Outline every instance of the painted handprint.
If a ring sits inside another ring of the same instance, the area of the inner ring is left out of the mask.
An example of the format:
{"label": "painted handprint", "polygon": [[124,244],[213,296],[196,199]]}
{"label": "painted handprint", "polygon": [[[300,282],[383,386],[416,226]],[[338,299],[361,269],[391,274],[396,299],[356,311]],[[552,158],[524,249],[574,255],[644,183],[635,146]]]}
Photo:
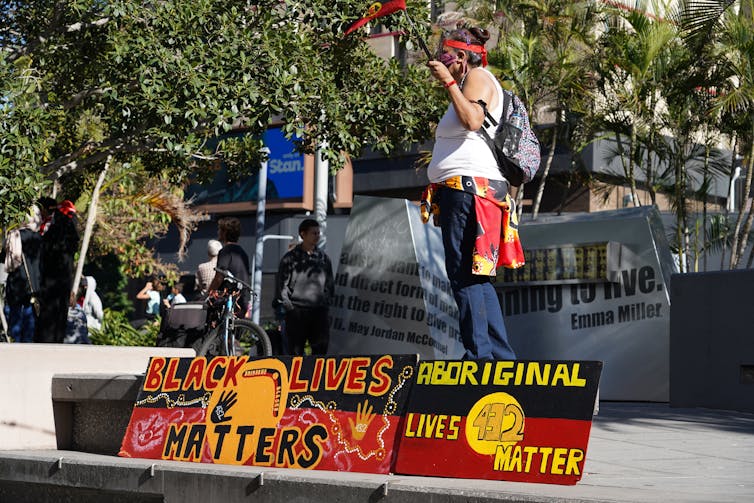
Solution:
{"label": "painted handprint", "polygon": [[219,423],[232,420],[232,416],[227,415],[230,409],[237,401],[237,392],[229,389],[221,394],[217,404],[213,409],[211,415],[211,421],[214,423]]}
{"label": "painted handprint", "polygon": [[355,424],[353,418],[349,417],[349,421],[353,439],[357,441],[362,440],[368,428],[375,415],[373,412],[373,407],[367,402],[369,401],[365,399],[363,403],[363,408],[361,403],[358,403]]}

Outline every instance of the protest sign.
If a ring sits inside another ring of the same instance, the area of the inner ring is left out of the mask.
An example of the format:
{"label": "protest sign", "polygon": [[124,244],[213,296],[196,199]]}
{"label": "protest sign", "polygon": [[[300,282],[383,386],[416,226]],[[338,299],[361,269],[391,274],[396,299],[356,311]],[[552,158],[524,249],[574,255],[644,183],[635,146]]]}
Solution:
{"label": "protest sign", "polygon": [[347,357],[290,357],[251,359],[245,356],[189,359],[156,357],[151,359],[119,452],[119,456],[212,463],[382,473],[390,472],[396,435],[415,370],[416,356],[375,355]]}
{"label": "protest sign", "polygon": [[564,484],[573,485],[582,477],[602,362],[544,361],[437,361],[420,361],[403,423],[395,472],[402,474]]}
{"label": "protest sign", "polygon": [[331,322],[329,352],[335,354],[417,353],[423,358],[456,358],[464,354],[457,320],[458,312],[444,268],[444,256],[439,228],[421,223],[418,206],[406,200],[364,197],[354,199],[354,206],[350,217],[335,279],[335,298],[330,310]]}

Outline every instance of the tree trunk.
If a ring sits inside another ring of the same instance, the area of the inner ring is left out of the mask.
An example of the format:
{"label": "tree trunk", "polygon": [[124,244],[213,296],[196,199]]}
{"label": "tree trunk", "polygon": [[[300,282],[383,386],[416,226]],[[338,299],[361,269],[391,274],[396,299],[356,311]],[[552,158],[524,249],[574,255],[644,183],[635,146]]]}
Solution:
{"label": "tree trunk", "polygon": [[685,236],[686,231],[685,222],[685,202],[683,182],[683,175],[682,164],[677,158],[675,161],[675,193],[677,202],[676,225],[676,236],[678,248],[679,260],[679,272],[683,273],[687,272],[687,262]]}
{"label": "tree trunk", "polygon": [[106,161],[103,169],[100,173],[92,193],[91,199],[87,213],[87,219],[76,269],[74,277],[74,281],[72,289],[74,296],[78,290],[82,275],[87,252],[96,219],[98,201],[100,191],[105,179],[113,157],[109,156]]}
{"label": "tree trunk", "polygon": [[[646,170],[646,181],[647,189],[650,195],[651,205],[656,206],[656,193],[654,189],[654,173],[652,156],[654,144],[655,132],[655,122],[654,119],[650,122],[649,141],[647,142],[646,155],[647,161]],[[650,94],[650,105],[649,110],[654,110],[656,105],[655,93]]]}
{"label": "tree trunk", "polygon": [[[737,217],[734,232],[733,242],[731,246],[731,257],[729,270],[736,269],[741,256],[746,246],[747,236],[743,233],[748,231],[751,227],[751,220],[754,215],[751,211],[752,207],[752,197],[750,193],[752,181],[752,171],[754,168],[754,139],[749,144],[749,155],[744,186],[744,193],[746,196],[745,202],[740,211]],[[744,218],[744,213],[748,213],[749,217],[747,219],[744,232],[741,228]]]}
{"label": "tree trunk", "polygon": [[[707,230],[708,194],[709,189],[705,188],[703,195],[702,227],[703,236],[702,245],[703,270],[707,272]],[[705,154],[703,174],[703,182],[705,187],[709,187],[706,183],[709,173],[709,162],[710,152],[709,139],[705,137]]]}
{"label": "tree trunk", "polygon": [[547,177],[553,161],[555,153],[559,128],[559,120],[556,120],[556,126],[555,126],[547,160],[545,166],[537,191],[533,205],[533,211],[532,220],[536,220],[539,212],[541,201],[546,183]]}
{"label": "tree trunk", "polygon": [[[618,149],[625,177],[628,182],[629,180],[629,186],[631,186],[631,176],[632,170],[631,166],[630,151],[629,154],[629,159],[627,165],[626,160],[625,152],[620,132],[616,132],[616,140],[618,145]],[[632,193],[632,198],[636,197]],[[635,200],[631,202],[635,204]],[[630,150],[630,144],[628,149]]]}
{"label": "tree trunk", "polygon": [[637,192],[636,183],[634,172],[634,162],[637,139],[636,128],[635,124],[632,124],[631,129],[631,135],[629,149],[629,171],[628,175],[632,198],[633,206],[635,207],[640,205]]}
{"label": "tree trunk", "polygon": [[722,246],[720,266],[720,270],[724,270],[724,263],[727,250],[727,240],[728,236],[727,234],[729,210],[728,211],[730,192],[734,190],[733,186],[738,142],[738,137],[734,130],[732,134],[731,161],[730,165],[729,188],[728,198],[726,196],[726,204],[723,213],[725,217],[725,222],[726,234],[723,238],[722,242]]}
{"label": "tree trunk", "polygon": [[[739,260],[742,258],[748,244],[749,235],[751,231],[754,220],[754,211],[752,211],[752,200],[751,196],[747,196],[747,205],[749,209],[739,240],[737,256]],[[749,193],[751,186],[751,181],[752,177],[750,173],[753,168],[754,170],[754,159],[750,159],[748,169],[746,180],[748,182],[745,187],[745,193]],[[754,154],[754,146],[752,150]]]}

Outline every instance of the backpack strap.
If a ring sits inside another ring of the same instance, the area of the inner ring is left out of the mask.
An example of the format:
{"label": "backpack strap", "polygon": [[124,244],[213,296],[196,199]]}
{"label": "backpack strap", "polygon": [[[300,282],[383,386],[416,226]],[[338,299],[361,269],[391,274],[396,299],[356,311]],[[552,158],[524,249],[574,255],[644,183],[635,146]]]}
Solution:
{"label": "backpack strap", "polygon": [[[504,122],[507,117],[508,109],[511,103],[511,95],[504,90],[502,91],[503,97],[503,109],[500,121],[495,120],[493,116],[489,112],[486,102],[483,100],[478,100],[476,101],[483,109],[485,116],[485,122],[488,121],[494,126],[498,126],[499,122]],[[488,124],[484,124],[484,128],[488,126]]]}
{"label": "backpack strap", "polygon": [[490,114],[485,101],[480,99],[476,101],[483,109],[485,116],[485,120],[481,129],[479,130],[483,137],[489,142],[492,140],[486,129],[490,123],[491,124],[496,127],[502,122],[505,122],[508,114],[507,112],[511,102],[511,95],[504,90],[502,91],[503,97],[503,111],[499,122]]}

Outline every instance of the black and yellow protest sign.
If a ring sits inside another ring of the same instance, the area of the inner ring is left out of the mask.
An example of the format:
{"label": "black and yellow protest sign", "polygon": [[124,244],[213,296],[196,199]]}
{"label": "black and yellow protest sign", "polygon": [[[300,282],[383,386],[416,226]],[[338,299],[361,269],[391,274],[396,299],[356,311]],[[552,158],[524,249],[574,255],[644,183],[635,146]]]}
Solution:
{"label": "black and yellow protest sign", "polygon": [[417,356],[372,355],[348,357],[291,357],[252,359],[245,357],[220,357],[209,360],[202,357],[193,359],[155,357],[151,359],[126,432],[119,456],[190,461],[197,462],[384,473],[390,472],[396,436],[416,367]]}
{"label": "black and yellow protest sign", "polygon": [[420,362],[405,416],[395,472],[399,474],[492,479],[512,481],[575,484],[582,476],[602,362],[540,361],[438,361]]}

